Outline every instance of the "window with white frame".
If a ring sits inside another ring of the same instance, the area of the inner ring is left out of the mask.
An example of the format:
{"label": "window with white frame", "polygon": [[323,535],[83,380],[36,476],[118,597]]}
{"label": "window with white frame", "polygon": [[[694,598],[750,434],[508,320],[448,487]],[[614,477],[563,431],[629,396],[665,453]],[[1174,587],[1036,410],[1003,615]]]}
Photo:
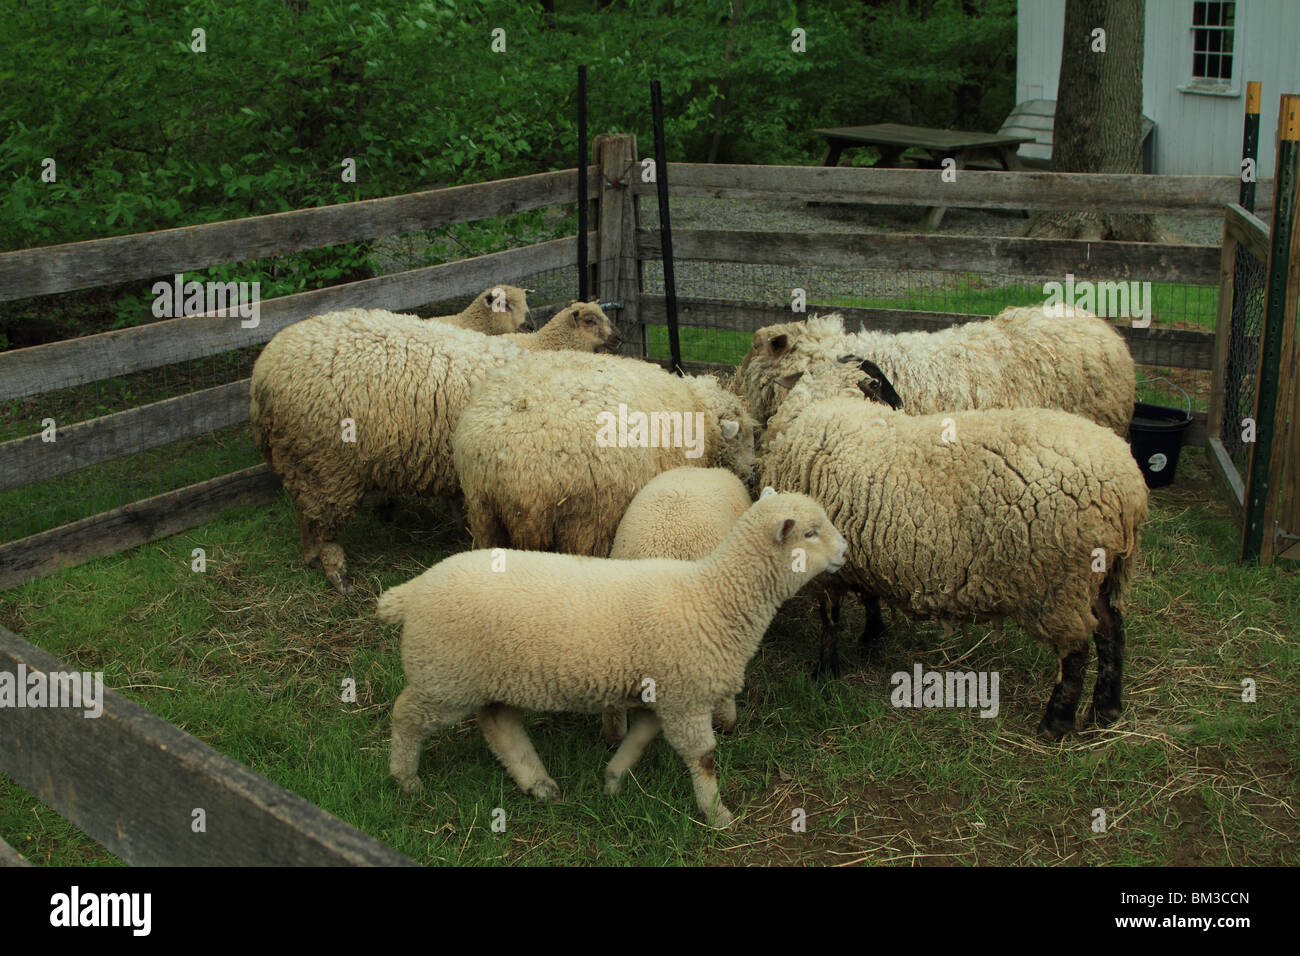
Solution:
{"label": "window with white frame", "polygon": [[1234,36],[1236,13],[1234,0],[1195,0],[1193,7],[1193,52],[1192,75],[1194,85],[1225,88],[1230,85],[1233,75]]}

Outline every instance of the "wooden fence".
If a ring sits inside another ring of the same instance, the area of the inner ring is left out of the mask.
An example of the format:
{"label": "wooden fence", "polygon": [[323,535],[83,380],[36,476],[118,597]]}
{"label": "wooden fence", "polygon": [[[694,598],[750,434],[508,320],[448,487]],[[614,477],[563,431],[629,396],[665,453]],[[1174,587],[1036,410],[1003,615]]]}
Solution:
{"label": "wooden fence", "polygon": [[[118,697],[112,697],[104,718],[90,721],[36,708],[0,731],[0,767],[128,862],[404,862],[341,824]],[[392,235],[576,201],[577,177],[571,170],[208,225],[0,254],[0,301],[50,294]],[[282,328],[312,314],[358,306],[403,310],[433,300],[466,297],[514,277],[577,266],[577,236],[261,302],[259,325],[245,329],[238,318],[190,316],[0,354],[0,401],[67,387],[264,343]],[[947,236],[685,230],[674,235],[679,258],[709,262],[1005,274],[1029,277],[1168,281],[1217,286],[1220,251],[1202,246]],[[232,504],[264,501],[277,492],[278,480],[259,464],[0,546],[0,588],[195,526]],[[32,435],[0,444],[0,492],[245,421],[247,413],[247,378],[68,426],[53,446]],[[641,226],[638,203],[654,186],[644,182],[633,136],[597,137],[588,180],[595,198],[597,230],[585,237],[600,300],[620,303],[619,326],[628,352],[648,355],[647,328],[665,322],[663,297],[645,293],[644,264],[659,257],[658,232]],[[1214,216],[1237,191],[1233,177],[1132,177],[966,171],[944,190],[945,205],[996,209],[1110,209],[1166,215]],[[931,205],[937,186],[933,171],[668,164],[672,193],[726,198],[769,197],[825,202]],[[1214,334],[1189,329],[1121,329],[1139,363],[1209,370],[1214,357]],[[685,297],[680,324],[750,331],[774,320],[773,307],[762,303]],[[225,839],[177,841],[171,813],[183,805],[216,808],[242,821],[232,832],[247,851],[232,849]],[[983,316],[884,308],[845,309],[849,317],[886,330],[934,329]],[[60,668],[58,662],[7,632],[0,632],[0,667]],[[139,780],[153,780],[168,799],[167,809],[140,795]],[[1202,414],[1191,440],[1205,440]],[[1270,201],[1268,182],[1259,184],[1261,204]]]}

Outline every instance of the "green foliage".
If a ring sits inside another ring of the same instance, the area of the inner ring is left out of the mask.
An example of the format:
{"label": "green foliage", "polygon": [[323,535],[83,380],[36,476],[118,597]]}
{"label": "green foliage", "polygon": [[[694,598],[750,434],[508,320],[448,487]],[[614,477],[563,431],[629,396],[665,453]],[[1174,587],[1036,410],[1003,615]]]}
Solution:
{"label": "green foliage", "polygon": [[[255,0],[158,5],[139,0],[33,0],[11,4],[0,41],[6,96],[0,104],[0,175],[7,188],[0,203],[0,248],[13,249],[241,217],[557,168],[573,163],[575,66],[590,65],[591,131],[635,131],[650,150],[648,81],[664,82],[668,151],[673,158],[702,160],[717,133],[721,158],[755,162],[808,162],[816,156],[812,127],[902,118],[933,125],[997,126],[1010,104],[1014,16],[1013,0],[938,0],[924,18],[904,5],[869,7],[845,1],[813,5],[757,0],[742,5],[733,25],[729,3],[634,0],[601,6],[593,2],[560,4],[555,15],[513,0],[376,0],[372,2]],[[807,30],[807,53],[791,52],[791,29]],[[356,161],[357,183],[341,181],[343,159]],[[57,181],[42,182],[42,160],[57,163]],[[492,52],[492,30],[505,30],[506,51]],[[205,30],[206,52],[192,51],[193,30]]]}

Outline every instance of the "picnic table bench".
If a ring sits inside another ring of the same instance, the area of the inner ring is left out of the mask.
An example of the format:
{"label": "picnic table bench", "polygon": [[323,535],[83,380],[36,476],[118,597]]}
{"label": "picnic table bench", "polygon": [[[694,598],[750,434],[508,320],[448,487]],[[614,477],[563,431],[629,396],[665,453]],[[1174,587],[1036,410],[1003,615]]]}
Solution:
{"label": "picnic table bench", "polygon": [[[827,147],[822,166],[836,166],[845,148],[874,146],[882,153],[877,167],[895,168],[903,165],[902,156],[907,149],[920,149],[927,155],[918,163],[927,168],[939,168],[943,159],[951,156],[957,169],[964,169],[973,162],[993,162],[1007,171],[1021,168],[1016,149],[1022,144],[1035,141],[1030,137],[951,130],[943,130],[889,123],[862,126],[816,129],[816,133],[826,139]],[[942,205],[927,209],[923,228],[930,230],[937,228],[946,210]]]}

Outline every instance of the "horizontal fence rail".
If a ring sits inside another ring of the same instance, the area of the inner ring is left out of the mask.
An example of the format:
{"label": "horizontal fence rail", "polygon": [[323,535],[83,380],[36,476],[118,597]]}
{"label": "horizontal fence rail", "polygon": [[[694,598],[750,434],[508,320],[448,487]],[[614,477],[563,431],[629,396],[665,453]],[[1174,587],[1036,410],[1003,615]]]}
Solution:
{"label": "horizontal fence rail", "polygon": [[[411,866],[414,862],[116,693],[105,688],[100,716],[87,719],[84,708],[44,706],[8,709],[0,727],[0,770],[129,865],[159,866],[340,865]],[[56,674],[75,670],[5,629],[0,627],[0,672]],[[194,809],[203,809],[207,830],[194,833]]]}
{"label": "horizontal fence rail", "polygon": [[[266,300],[260,304],[259,325],[243,329],[240,317],[188,316],[0,353],[0,401],[44,392],[53,387],[67,387],[264,343],[285,327],[310,316],[341,309],[363,307],[398,311],[433,300],[475,295],[506,276],[522,276],[577,264],[577,237],[573,236],[462,260]],[[589,232],[588,245],[594,247],[597,234]]]}
{"label": "horizontal fence rail", "polygon": [[[535,209],[577,201],[577,178],[572,169],[507,179],[166,230],[0,253],[0,302],[139,279],[170,276],[178,272],[332,246]],[[599,188],[599,168],[589,167],[589,182]]]}
{"label": "horizontal fence rail", "polygon": [[[1218,216],[1224,204],[1236,201],[1241,181],[1234,176],[1182,176],[962,170],[952,182],[941,182],[938,171],[842,167],[733,165],[669,163],[668,176],[671,194],[725,198],[764,198],[873,204],[947,205],[1001,209],[1035,209],[1049,211],[1086,211],[1107,210],[1177,216]],[[1265,210],[1272,204],[1273,181],[1261,180],[1257,185],[1257,206]],[[639,196],[653,196],[657,185],[638,181],[632,187]]]}
{"label": "horizontal fence rail", "polygon": [[249,417],[249,378],[228,384],[205,389],[59,428],[56,442],[47,442],[38,434],[0,443],[0,491],[23,486],[83,468],[247,421]]}
{"label": "horizontal fence rail", "polygon": [[[1060,277],[1072,272],[1078,279],[1167,281],[1211,285],[1217,283],[1219,274],[1218,247],[1183,244],[878,233],[813,233],[695,229],[674,233],[674,254],[678,259],[731,263],[889,270],[922,270]],[[638,257],[653,261],[661,256],[658,230],[643,228],[637,231]]]}
{"label": "horizontal fence rail", "polygon": [[266,464],[261,464],[193,484],[0,545],[0,591],[67,566],[74,566],[189,529],[214,518],[226,508],[236,505],[257,504],[271,500],[279,492],[280,480]]}

